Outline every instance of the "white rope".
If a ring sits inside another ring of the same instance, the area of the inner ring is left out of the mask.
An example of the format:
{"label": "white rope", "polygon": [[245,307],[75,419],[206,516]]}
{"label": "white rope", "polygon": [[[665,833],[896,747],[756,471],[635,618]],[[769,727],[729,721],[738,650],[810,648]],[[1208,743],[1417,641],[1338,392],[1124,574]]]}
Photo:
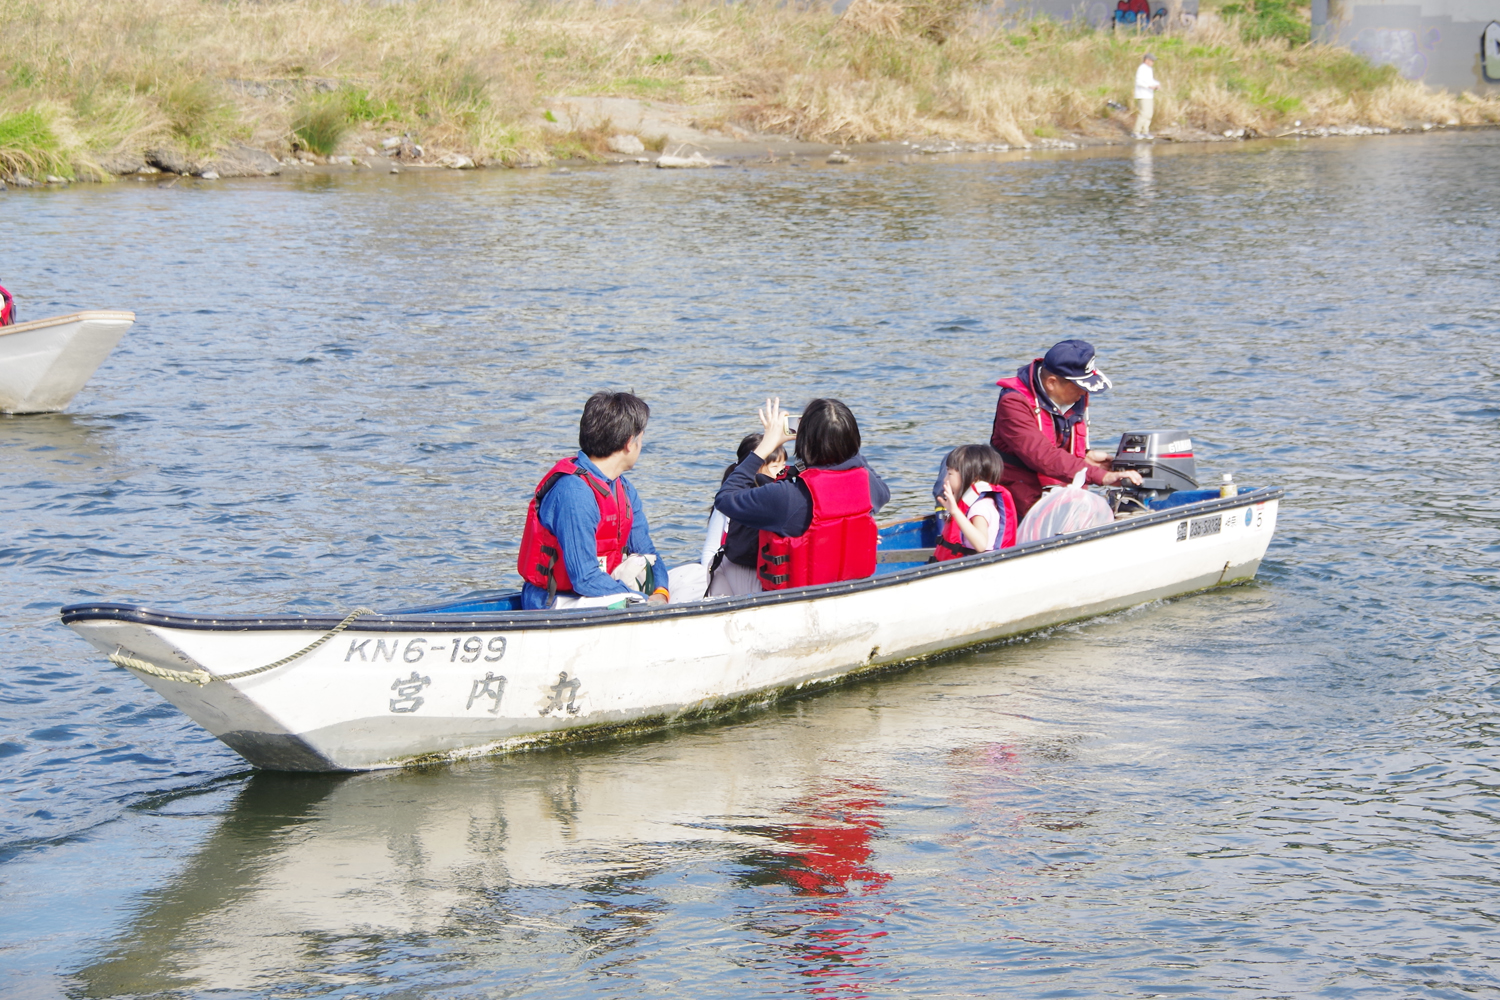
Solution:
{"label": "white rope", "polygon": [[339,624],[309,645],[294,653],[261,667],[226,675],[213,675],[201,667],[190,671],[182,671],[165,668],[126,653],[123,646],[117,646],[116,652],[106,655],[109,660],[119,666],[172,681],[205,685],[213,681],[228,681],[241,679],[272,670],[292,662],[311,652],[346,629],[359,617],[375,613],[371,608],[359,607],[350,612]]}
{"label": "white rope", "polygon": [[119,666],[150,675],[174,681],[205,685],[215,678],[205,670],[199,669],[191,671],[178,671],[159,667],[149,662],[124,654],[123,647],[119,645],[116,652],[106,655],[109,660]]}

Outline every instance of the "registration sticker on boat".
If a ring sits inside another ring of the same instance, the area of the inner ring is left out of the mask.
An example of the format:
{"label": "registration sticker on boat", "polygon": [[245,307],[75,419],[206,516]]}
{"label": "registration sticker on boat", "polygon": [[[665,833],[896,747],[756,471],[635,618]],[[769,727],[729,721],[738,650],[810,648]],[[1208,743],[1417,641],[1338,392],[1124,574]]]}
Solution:
{"label": "registration sticker on boat", "polygon": [[1197,538],[1202,536],[1218,534],[1222,531],[1223,515],[1217,515],[1193,520],[1189,522],[1188,533],[1188,538]]}
{"label": "registration sticker on boat", "polygon": [[352,639],[344,662],[350,662],[357,653],[362,662],[395,662],[399,651],[403,663],[420,663],[430,653],[440,654],[446,652],[450,663],[472,663],[481,659],[487,663],[497,662],[505,656],[506,640],[504,636],[493,636],[486,642],[480,635],[465,636],[457,636],[431,641],[424,637],[417,637],[406,641],[403,649],[401,639],[391,638],[388,643],[386,639]]}

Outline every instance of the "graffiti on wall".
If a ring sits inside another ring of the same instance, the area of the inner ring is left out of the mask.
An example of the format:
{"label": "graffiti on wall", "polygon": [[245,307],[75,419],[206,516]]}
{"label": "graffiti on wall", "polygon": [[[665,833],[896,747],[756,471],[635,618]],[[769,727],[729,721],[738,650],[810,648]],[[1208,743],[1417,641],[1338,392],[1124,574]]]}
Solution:
{"label": "graffiti on wall", "polygon": [[1426,75],[1428,68],[1428,56],[1438,45],[1442,35],[1436,28],[1430,29],[1419,36],[1417,31],[1385,28],[1368,28],[1359,32],[1350,45],[1351,50],[1367,57],[1371,62],[1394,66],[1401,75],[1407,79],[1420,80]]}
{"label": "graffiti on wall", "polygon": [[1151,15],[1149,0],[1118,0],[1113,15],[1115,23],[1126,24],[1136,24],[1150,19]]}
{"label": "graffiti on wall", "polygon": [[1491,83],[1500,83],[1500,22],[1491,21],[1485,28],[1481,35],[1481,71],[1485,81]]}
{"label": "graffiti on wall", "polygon": [[1092,0],[1086,6],[1075,8],[1075,14],[1100,29],[1125,26],[1141,32],[1161,33],[1171,28],[1189,29],[1197,22],[1199,0],[1179,0],[1179,11],[1174,21],[1168,7],[1159,0]]}

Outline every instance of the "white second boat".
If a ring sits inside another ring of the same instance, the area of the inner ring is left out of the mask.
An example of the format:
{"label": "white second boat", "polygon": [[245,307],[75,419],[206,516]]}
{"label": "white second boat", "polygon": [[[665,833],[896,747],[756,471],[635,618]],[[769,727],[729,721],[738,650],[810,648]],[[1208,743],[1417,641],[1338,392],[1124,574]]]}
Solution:
{"label": "white second boat", "polygon": [[1273,536],[1282,489],[1271,488],[1173,506],[1024,546],[928,565],[933,539],[932,520],[905,522],[882,529],[881,572],[870,579],[686,604],[589,611],[521,611],[518,593],[488,593],[445,604],[384,614],[359,611],[346,617],[194,615],[108,602],[63,608],[61,620],[259,768],[311,771],[374,769],[647,729],[723,714],[964,646],[1253,578]]}
{"label": "white second boat", "polygon": [[65,408],[119,342],[136,318],[132,311],[94,310],[0,327],[0,412],[16,414],[56,412]]}

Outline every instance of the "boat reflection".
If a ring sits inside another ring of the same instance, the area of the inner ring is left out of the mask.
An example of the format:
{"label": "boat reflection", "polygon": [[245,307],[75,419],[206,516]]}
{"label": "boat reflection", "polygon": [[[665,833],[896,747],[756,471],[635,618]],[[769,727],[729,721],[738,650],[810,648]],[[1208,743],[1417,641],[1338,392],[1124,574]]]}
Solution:
{"label": "boat reflection", "polygon": [[[996,854],[1019,860],[1031,779],[1015,740],[1036,743],[1037,722],[988,708],[991,661],[976,656],[953,662],[938,674],[911,674],[831,692],[813,703],[786,703],[736,727],[706,726],[635,739],[414,770],[342,775],[254,774],[178,874],[142,897],[129,923],[73,976],[76,997],[302,990],[333,983],[349,989],[385,988],[400,967],[430,988],[543,989],[563,967],[610,975],[691,952],[735,977],[751,966],[775,976],[792,992],[855,997],[887,991],[909,916],[897,890],[902,872],[927,871],[938,858],[924,851],[957,852],[963,872],[951,891],[994,900],[1017,875],[995,871]],[[930,811],[911,796],[930,778],[933,792],[970,815],[965,837],[928,844],[919,831]],[[702,939],[704,910],[737,914]],[[954,715],[954,684],[973,682],[963,700],[976,714]],[[899,815],[903,834],[893,841],[888,831]]]}
{"label": "boat reflection", "polygon": [[0,414],[0,451],[12,482],[42,481],[50,484],[93,483],[98,479],[99,468],[112,460],[106,448],[113,428],[102,418],[64,413],[47,413],[27,415]]}
{"label": "boat reflection", "polygon": [[[735,732],[705,731],[418,770],[322,776],[257,773],[247,780],[226,815],[179,875],[147,895],[131,923],[74,977],[78,996],[152,995],[223,989],[257,990],[321,982],[378,984],[389,971],[370,956],[397,952],[448,953],[457,967],[488,965],[503,953],[506,977],[533,963],[596,961],[613,950],[635,948],[660,933],[663,873],[696,867],[709,869],[715,892],[736,893],[740,857],[813,901],[843,892],[874,893],[890,879],[872,867],[873,842],[881,828],[878,788],[836,784],[824,794],[823,766],[810,733],[803,746],[773,726]],[[821,925],[808,937],[809,961],[826,964],[845,944]],[[846,735],[860,741],[870,735],[871,712],[852,713]]]}

